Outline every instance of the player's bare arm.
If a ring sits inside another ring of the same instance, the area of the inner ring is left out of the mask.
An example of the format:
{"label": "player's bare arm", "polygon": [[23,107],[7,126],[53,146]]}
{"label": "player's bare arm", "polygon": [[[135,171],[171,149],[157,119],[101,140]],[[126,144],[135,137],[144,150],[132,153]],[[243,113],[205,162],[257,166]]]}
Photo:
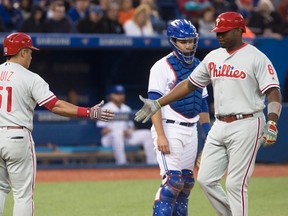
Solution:
{"label": "player's bare arm", "polygon": [[[268,105],[273,102],[275,102],[281,104],[281,94],[279,88],[274,87],[269,89],[268,89],[265,93],[267,97],[268,101]],[[271,121],[277,122],[280,115],[281,109],[281,108],[278,104],[278,112],[277,110],[273,111],[273,110],[269,113],[268,111],[268,120],[273,120]]]}
{"label": "player's bare arm", "polygon": [[56,114],[63,116],[70,117],[85,117],[98,120],[107,121],[108,121],[114,118],[114,113],[109,110],[105,109],[104,110],[101,108],[102,102],[90,108],[82,108],[62,100],[58,100],[52,108],[51,111]]}
{"label": "player's bare arm", "polygon": [[162,117],[161,110],[159,110],[159,111],[155,113],[155,115],[151,118],[157,134],[157,149],[163,153],[166,154],[170,154],[170,151],[168,139],[166,137],[163,127],[162,121]]}
{"label": "player's bare arm", "polygon": [[280,116],[282,107],[281,102],[281,96],[279,88],[274,87],[269,89],[265,92],[268,100],[268,104],[267,111],[268,119],[267,123],[264,128],[262,138],[264,142],[263,141],[263,146],[266,147],[271,145],[275,143],[277,139],[278,130],[277,127],[277,123],[279,116]]}
{"label": "player's bare arm", "polygon": [[188,79],[186,79],[182,81],[177,85],[166,95],[160,98],[158,101],[161,107],[171,103],[172,102],[176,101],[182,98],[193,91],[197,89],[197,86],[193,85]]}

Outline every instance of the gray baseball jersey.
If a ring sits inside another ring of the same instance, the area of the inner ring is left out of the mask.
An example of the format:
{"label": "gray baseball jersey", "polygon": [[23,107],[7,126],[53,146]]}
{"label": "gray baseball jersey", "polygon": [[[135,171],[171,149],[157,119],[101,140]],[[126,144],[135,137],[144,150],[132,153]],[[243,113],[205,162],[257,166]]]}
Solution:
{"label": "gray baseball jersey", "polygon": [[7,194],[0,193],[0,215],[2,215],[5,198],[13,186],[13,193],[15,202],[13,215],[29,216],[34,215],[34,211],[33,194],[35,182],[36,168],[36,159],[34,143],[31,133],[33,126],[33,119],[34,109],[37,103],[41,106],[56,97],[49,89],[48,84],[38,75],[28,70],[19,64],[10,62],[7,62],[0,65],[0,153],[0,175],[2,191],[7,191]]}
{"label": "gray baseball jersey", "polygon": [[[188,78],[195,85],[202,88],[212,82],[214,93],[215,111],[216,119],[210,131],[205,145],[203,151],[200,169],[198,175],[198,180],[209,200],[215,209],[218,215],[225,216],[248,216],[248,200],[247,187],[254,168],[257,152],[261,144],[261,136],[265,123],[265,118],[263,112],[264,107],[265,91],[271,87],[275,87],[279,88],[279,83],[276,72],[271,62],[265,55],[252,45],[245,44],[237,50],[229,52],[222,48],[217,49],[209,53]],[[227,115],[237,115],[240,119],[235,121],[227,122],[217,119]],[[218,181],[222,178],[227,170],[226,187],[226,193],[222,188]],[[242,117],[246,114],[245,118]]]}

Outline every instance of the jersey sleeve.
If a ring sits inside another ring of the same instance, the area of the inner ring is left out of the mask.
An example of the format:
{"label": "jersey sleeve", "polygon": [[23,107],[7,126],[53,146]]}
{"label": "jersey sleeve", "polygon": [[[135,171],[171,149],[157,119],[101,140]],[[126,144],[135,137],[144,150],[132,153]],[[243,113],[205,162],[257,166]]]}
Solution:
{"label": "jersey sleeve", "polygon": [[188,78],[191,83],[198,87],[203,88],[208,85],[211,81],[210,76],[208,71],[206,61],[207,63],[207,55],[201,63],[194,69]]}
{"label": "jersey sleeve", "polygon": [[165,74],[163,71],[165,66],[163,61],[159,61],[155,63],[150,70],[149,82],[148,87],[148,93],[154,92],[160,94],[161,96],[165,94],[166,83]]}
{"label": "jersey sleeve", "polygon": [[272,87],[276,87],[279,88],[279,82],[276,71],[273,65],[266,55],[262,54],[263,55],[258,55],[259,58],[256,58],[255,62],[257,70],[255,72],[255,76],[259,84],[259,87],[260,91],[262,94],[267,90]]}
{"label": "jersey sleeve", "polygon": [[32,96],[40,106],[42,106],[56,97],[52,91],[50,91],[48,83],[38,75],[36,74],[35,73],[34,79],[31,83],[31,88]]}

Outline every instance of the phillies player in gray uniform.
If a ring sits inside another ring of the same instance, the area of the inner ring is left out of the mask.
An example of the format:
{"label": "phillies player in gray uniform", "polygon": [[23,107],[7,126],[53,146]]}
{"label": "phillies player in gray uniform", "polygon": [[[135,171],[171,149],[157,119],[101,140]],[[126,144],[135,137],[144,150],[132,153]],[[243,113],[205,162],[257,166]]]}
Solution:
{"label": "phillies player in gray uniform", "polygon": [[[183,97],[198,88],[202,88],[212,83],[214,91],[215,113],[216,119],[209,133],[203,150],[200,168],[197,179],[208,199],[218,215],[225,216],[248,216],[248,200],[247,187],[254,168],[257,151],[261,145],[268,146],[276,142],[277,136],[277,121],[281,112],[281,97],[277,75],[272,63],[263,53],[253,46],[242,41],[242,34],[245,30],[245,21],[240,13],[232,12],[226,12],[219,15],[216,20],[216,25],[212,32],[216,32],[217,39],[221,47],[209,53],[187,79],[178,84],[170,93],[157,100],[142,99],[144,106],[136,114],[136,121],[146,121],[162,107]],[[219,182],[226,172],[226,193]],[[265,104],[265,95],[268,101],[267,112],[268,120],[267,123],[263,111]]]}
{"label": "phillies player in gray uniform", "polygon": [[[191,191],[194,185],[194,179],[193,170],[196,158],[198,143],[197,123],[199,119],[206,134],[207,135],[211,127],[210,122],[207,99],[208,95],[206,88],[198,88],[196,91],[179,100],[164,107],[152,118],[153,125],[151,129],[152,135],[156,149],[157,159],[160,169],[160,174],[162,177],[162,184],[157,193],[155,199],[153,211],[153,215],[157,215],[168,216],[172,215],[179,216],[188,216],[188,199]],[[173,51],[156,62],[151,68],[148,89],[148,95],[149,99],[157,99],[168,93],[180,82],[188,77],[193,69],[198,66],[200,60],[194,57],[197,47],[199,38],[196,29],[189,20],[181,19],[177,19],[170,23],[167,28],[167,34],[169,43]]]}
{"label": "phillies player in gray uniform", "polygon": [[91,119],[107,121],[113,118],[114,114],[108,110],[105,110],[100,107],[104,101],[90,108],[86,107],[79,107],[64,101],[58,99],[49,89],[49,85],[38,75],[28,70],[30,64],[32,59],[32,50],[40,50],[34,47],[30,36],[26,34],[17,32],[9,35],[4,39],[3,48],[7,61],[0,65],[0,72],[1,76],[0,83],[0,177],[0,215],[3,214],[5,199],[11,189],[13,190],[14,204],[13,216],[34,216],[34,204],[33,199],[36,171],[36,159],[34,143],[31,133],[33,126],[33,119],[34,109],[36,105],[43,106],[52,112],[56,114],[68,117],[91,118]]}

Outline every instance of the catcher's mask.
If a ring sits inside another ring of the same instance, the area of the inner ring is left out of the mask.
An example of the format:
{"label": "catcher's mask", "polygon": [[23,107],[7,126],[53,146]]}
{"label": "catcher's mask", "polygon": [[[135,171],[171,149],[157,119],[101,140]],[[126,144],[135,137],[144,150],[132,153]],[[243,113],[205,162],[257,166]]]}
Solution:
{"label": "catcher's mask", "polygon": [[[176,19],[169,24],[167,28],[167,32],[168,40],[170,45],[176,53],[179,59],[184,62],[188,64],[192,64],[195,53],[198,45],[198,41],[199,37],[195,27],[194,26],[189,20],[183,19]],[[190,39],[194,39],[194,44],[193,49],[189,52],[183,52],[177,47],[176,43],[176,39],[186,40]]]}

